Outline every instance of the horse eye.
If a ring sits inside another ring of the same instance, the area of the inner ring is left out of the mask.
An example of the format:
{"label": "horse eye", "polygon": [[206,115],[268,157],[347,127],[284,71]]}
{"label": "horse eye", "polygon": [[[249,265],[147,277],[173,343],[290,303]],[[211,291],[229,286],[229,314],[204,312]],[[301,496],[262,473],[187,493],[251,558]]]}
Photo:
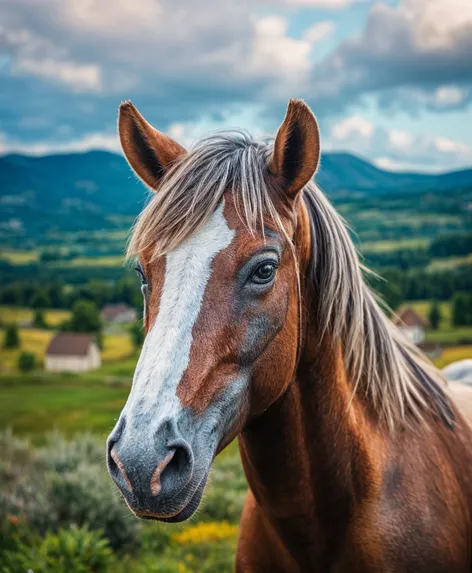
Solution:
{"label": "horse eye", "polygon": [[251,279],[253,283],[260,284],[266,284],[272,281],[275,276],[276,268],[277,268],[275,264],[271,262],[264,262],[257,267],[252,275]]}
{"label": "horse eye", "polygon": [[137,274],[141,279],[141,283],[143,284],[147,284],[147,279],[141,267],[140,266],[136,266],[134,270],[135,270]]}

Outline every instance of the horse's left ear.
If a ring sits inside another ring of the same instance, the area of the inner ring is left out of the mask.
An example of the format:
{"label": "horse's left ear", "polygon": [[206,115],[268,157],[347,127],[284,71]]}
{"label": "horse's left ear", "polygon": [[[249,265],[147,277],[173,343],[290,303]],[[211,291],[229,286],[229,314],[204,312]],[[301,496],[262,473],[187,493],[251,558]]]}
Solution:
{"label": "horse's left ear", "polygon": [[301,100],[290,99],[285,118],[277,133],[272,156],[269,163],[269,170],[280,182],[283,190],[293,198],[308,183],[315,173],[319,163],[320,153],[320,140],[318,124],[312,112],[306,103]]}
{"label": "horse's left ear", "polygon": [[118,121],[118,129],[122,147],[127,160],[135,172],[152,190],[156,190],[165,172],[176,159],[187,152],[179,143],[152,127],[141,115],[131,102],[125,102],[120,105]]}

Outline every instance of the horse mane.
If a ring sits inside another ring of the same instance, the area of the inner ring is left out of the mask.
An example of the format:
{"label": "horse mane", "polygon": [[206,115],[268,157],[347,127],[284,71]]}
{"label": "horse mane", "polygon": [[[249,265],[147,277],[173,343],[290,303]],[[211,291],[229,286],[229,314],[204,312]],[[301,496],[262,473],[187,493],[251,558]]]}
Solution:
{"label": "horse mane", "polygon": [[[346,369],[353,385],[353,391],[362,393],[382,420],[391,428],[409,419],[424,420],[426,411],[433,412],[449,425],[454,421],[454,414],[442,387],[444,381],[440,373],[418,349],[401,334],[384,313],[379,302],[364,280],[365,271],[342,218],[314,183],[310,181],[302,191],[311,226],[311,250],[308,277],[316,291],[322,293],[312,311],[321,327],[321,334],[341,344]],[[272,143],[255,141],[244,131],[219,132],[200,139],[192,149],[169,169],[159,189],[137,219],[129,242],[127,256],[131,257],[150,251],[152,259],[165,255],[202,227],[211,215],[227,190],[231,190],[240,217],[251,233],[263,232],[264,218],[269,217],[284,235],[288,237],[273,199],[273,191],[267,181],[267,165],[272,152]]]}

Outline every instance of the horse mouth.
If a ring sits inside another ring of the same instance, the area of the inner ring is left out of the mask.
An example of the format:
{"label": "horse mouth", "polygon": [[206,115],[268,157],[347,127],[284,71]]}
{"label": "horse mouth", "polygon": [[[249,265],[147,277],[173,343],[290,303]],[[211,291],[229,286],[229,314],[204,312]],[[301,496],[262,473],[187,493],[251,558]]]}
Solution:
{"label": "horse mouth", "polygon": [[206,472],[198,483],[190,497],[185,496],[186,500],[180,503],[175,503],[176,499],[172,500],[173,509],[167,512],[161,511],[154,511],[151,509],[138,510],[130,508],[137,517],[144,520],[158,521],[168,523],[175,523],[185,521],[194,515],[200,504],[208,477],[208,472]]}

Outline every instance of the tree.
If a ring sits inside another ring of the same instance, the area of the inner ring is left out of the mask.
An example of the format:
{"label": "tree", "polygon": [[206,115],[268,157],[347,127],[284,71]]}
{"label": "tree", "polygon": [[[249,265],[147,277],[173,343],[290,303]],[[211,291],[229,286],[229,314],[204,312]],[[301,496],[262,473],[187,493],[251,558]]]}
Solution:
{"label": "tree", "polygon": [[54,308],[61,308],[65,306],[66,300],[64,290],[64,285],[56,278],[53,283],[49,287],[48,292],[51,305]]}
{"label": "tree", "polygon": [[145,332],[141,323],[136,321],[130,328],[130,337],[133,344],[136,349],[140,349],[144,341],[145,336]]}
{"label": "tree", "polygon": [[102,325],[101,322],[98,307],[93,301],[83,300],[77,300],[73,306],[72,311],[72,315],[70,321],[65,325],[67,329],[76,332],[85,332],[100,333]]}
{"label": "tree", "polygon": [[393,310],[397,309],[403,301],[402,293],[400,287],[396,284],[389,281],[378,281],[378,279],[374,285],[374,290],[387,305]]}
{"label": "tree", "polygon": [[43,288],[39,288],[32,297],[30,303],[31,307],[37,309],[43,309],[49,307],[51,303],[48,292]]}
{"label": "tree", "polygon": [[472,324],[472,295],[466,292],[459,292],[454,295],[452,302],[452,321],[455,326],[461,326],[468,325]]}
{"label": "tree", "polygon": [[431,304],[428,317],[430,323],[433,330],[437,330],[439,326],[441,319],[442,319],[440,307],[438,302],[435,298]]}
{"label": "tree", "polygon": [[22,351],[18,358],[18,369],[22,372],[28,372],[34,370],[36,367],[36,355],[31,352]]}
{"label": "tree", "polygon": [[3,347],[7,349],[14,348],[18,348],[20,345],[20,340],[18,332],[17,324],[8,324],[5,330],[5,333]]}
{"label": "tree", "polygon": [[38,328],[43,329],[47,328],[48,326],[45,319],[44,312],[42,309],[37,309],[34,314],[33,321],[34,326]]}

